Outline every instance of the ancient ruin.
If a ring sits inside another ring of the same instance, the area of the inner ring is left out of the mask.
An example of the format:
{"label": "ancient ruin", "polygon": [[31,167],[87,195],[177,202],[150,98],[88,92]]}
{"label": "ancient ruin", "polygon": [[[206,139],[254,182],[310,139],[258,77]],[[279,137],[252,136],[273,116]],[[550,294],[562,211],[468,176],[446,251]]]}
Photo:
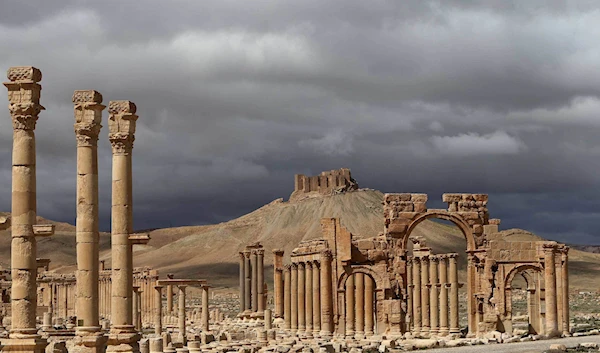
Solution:
{"label": "ancient ruin", "polygon": [[264,249],[260,242],[246,246],[244,251],[239,253],[240,257],[240,269],[239,273],[240,277],[240,310],[239,317],[256,318],[263,317],[266,304],[264,273]]}
{"label": "ancient ruin", "polygon": [[289,198],[292,200],[313,196],[322,195],[329,195],[358,189],[358,184],[351,176],[350,169],[344,168],[340,168],[342,169],[323,172],[319,175],[310,177],[300,174],[296,174],[295,177],[294,191]]}

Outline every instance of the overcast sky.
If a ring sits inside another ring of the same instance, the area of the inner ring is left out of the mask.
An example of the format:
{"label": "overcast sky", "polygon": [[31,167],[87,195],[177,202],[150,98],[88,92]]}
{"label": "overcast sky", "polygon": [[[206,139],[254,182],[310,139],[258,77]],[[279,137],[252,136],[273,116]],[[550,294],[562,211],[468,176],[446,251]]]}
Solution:
{"label": "overcast sky", "polygon": [[[596,1],[320,1],[223,1],[5,1],[0,2],[0,69],[31,64],[43,71],[42,112],[36,128],[38,160],[38,214],[56,220],[74,222],[76,184],[72,94],[75,89],[95,89],[102,93],[105,103],[122,98],[137,103],[139,117],[134,150],[134,219],[136,229],[222,222],[246,213],[293,191],[293,175],[349,167],[360,186],[391,192],[428,192],[430,208],[441,207],[441,192],[489,193],[491,217],[503,219],[501,228],[521,227],[551,239],[577,243],[600,243],[600,4]],[[10,211],[12,130],[5,89],[0,89],[0,154],[0,210]],[[102,230],[110,230],[110,150],[105,112],[99,147]]]}

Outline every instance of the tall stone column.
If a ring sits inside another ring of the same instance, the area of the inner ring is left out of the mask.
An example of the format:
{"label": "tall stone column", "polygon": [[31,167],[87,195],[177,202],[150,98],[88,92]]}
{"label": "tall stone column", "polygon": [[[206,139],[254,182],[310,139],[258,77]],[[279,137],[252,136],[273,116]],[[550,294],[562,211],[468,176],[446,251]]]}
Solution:
{"label": "tall stone column", "polygon": [[321,336],[326,337],[330,337],[333,333],[333,307],[332,284],[332,255],[330,250],[325,250],[320,253],[321,262],[320,260],[321,267],[320,270],[320,281],[321,285],[320,289],[321,299],[320,297],[321,307]]}
{"label": "tall stone column", "polygon": [[291,330],[291,324],[292,302],[291,297],[292,293],[291,278],[291,265],[285,265],[284,272],[284,287],[283,292],[284,290],[284,310],[283,314],[284,320],[284,329],[287,331]]}
{"label": "tall stone column", "polygon": [[138,298],[140,294],[140,287],[134,285],[133,290],[132,309],[133,321],[135,328],[137,331],[141,331],[141,325],[139,325],[140,319],[140,302]]}
{"label": "tall stone column", "polygon": [[155,329],[155,335],[159,338],[162,334],[162,290],[163,286],[157,285],[154,286],[155,290],[155,311],[154,315]]}
{"label": "tall stone column", "polygon": [[438,279],[438,274],[439,258],[436,256],[430,256],[430,318],[431,329],[430,331],[433,336],[439,334],[439,308]]}
{"label": "tall stone column", "polygon": [[203,285],[202,288],[202,318],[201,316],[202,322],[202,328],[205,332],[210,330],[209,321],[209,286],[207,285]]}
{"label": "tall stone column", "polygon": [[319,265],[317,261],[312,262],[312,271],[313,269],[312,278],[312,287],[313,291],[312,296],[313,301],[312,305],[313,319],[313,332],[314,336],[319,335],[321,328],[321,319],[320,284],[320,274]]}
{"label": "tall stone column", "polygon": [[419,335],[421,331],[422,325],[421,288],[421,259],[418,257],[413,257],[413,296],[413,311],[414,319],[413,332],[415,335]]}
{"label": "tall stone column", "polygon": [[179,311],[178,315],[179,337],[179,341],[183,343],[184,347],[187,343],[186,326],[186,310],[185,312],[186,306],[186,285],[178,285],[179,292],[178,303]]}
{"label": "tall stone column", "polygon": [[459,321],[459,310],[458,292],[459,286],[458,281],[458,277],[457,260],[458,254],[452,253],[448,255],[449,266],[450,296],[450,334],[460,334]]}
{"label": "tall stone column", "polygon": [[562,268],[561,266],[562,276],[562,296],[563,304],[562,302],[563,314],[563,321],[562,330],[564,335],[570,335],[570,321],[569,302],[569,298],[568,259],[568,255],[569,247],[565,246],[561,252],[561,260]]}
{"label": "tall stone column", "polygon": [[100,332],[99,315],[99,235],[98,194],[98,167],[97,146],[98,136],[101,128],[102,110],[106,107],[102,104],[102,95],[96,91],[75,91],[73,97],[75,120],[74,128],[77,142],[77,215],[76,226],[77,258],[76,287],[77,337],[75,344],[81,349],[91,352],[99,353],[104,350],[105,336]]}
{"label": "tall stone column", "polygon": [[313,282],[312,274],[313,274],[312,266],[312,262],[306,262],[305,265],[305,311],[306,333],[310,336],[312,335],[313,327],[312,323],[313,315],[313,300],[312,296],[313,294],[313,290],[312,286]]}
{"label": "tall stone column", "polygon": [[132,206],[132,152],[137,118],[135,104],[130,101],[109,101],[109,139],[112,146],[112,218],[111,237],[112,268],[111,329],[106,352],[132,352],[137,353],[139,349],[139,335],[136,331],[133,322],[132,304],[133,286],[132,244],[128,237],[133,233]]}
{"label": "tall stone column", "polygon": [[291,331],[295,333],[298,329],[298,263],[292,263],[291,266],[291,316],[290,314],[291,320]]}
{"label": "tall stone column", "polygon": [[243,252],[239,252],[240,259],[239,264],[239,299],[240,307],[239,311],[240,313],[244,312],[247,308],[245,306],[245,263],[244,254]]}
{"label": "tall stone column", "polygon": [[302,332],[306,331],[305,296],[306,283],[305,268],[305,264],[301,262],[302,263],[298,263],[298,330]]}
{"label": "tall stone column", "polygon": [[37,289],[36,284],[37,266],[36,262],[37,246],[33,227],[36,223],[36,169],[35,128],[39,112],[45,108],[39,104],[42,73],[35,67],[10,67],[7,73],[9,81],[3,84],[8,88],[9,110],[11,115],[13,130],[12,168],[11,253],[11,311],[12,325],[10,330],[9,339],[2,339],[2,351],[7,352],[44,352],[47,342],[37,334],[36,324]]}
{"label": "tall stone column", "polygon": [[280,249],[275,249],[277,250],[273,250],[274,258],[274,308],[275,306],[274,316],[277,318],[283,317],[284,307],[284,300],[283,277],[283,259],[284,251]]}
{"label": "tall stone column", "polygon": [[252,279],[251,256],[251,251],[247,249],[244,251],[245,261],[245,296],[244,301],[245,299],[245,306],[248,313],[252,311],[252,292],[253,288],[252,283]]}
{"label": "tall stone column", "polygon": [[543,245],[544,253],[544,259],[545,271],[544,271],[546,310],[546,314],[545,318],[546,322],[546,335],[552,337],[558,336],[557,307],[556,279],[555,256],[556,242],[550,242]]}
{"label": "tall stone column", "polygon": [[253,249],[251,253],[251,270],[252,274],[251,281],[251,307],[253,313],[258,311],[259,294],[258,271],[258,257],[257,250]]}
{"label": "tall stone column", "polygon": [[430,287],[429,280],[429,256],[426,255],[421,258],[421,290],[422,320],[422,324],[421,333],[427,336],[430,332],[430,305],[429,298],[430,300],[429,291]]}
{"label": "tall stone column", "polygon": [[346,302],[346,315],[345,320],[346,330],[345,335],[348,337],[354,336],[355,332],[355,276],[351,273],[346,280],[345,296]]}
{"label": "tall stone column", "polygon": [[374,334],[374,313],[373,309],[374,303],[374,281],[372,277],[368,275],[364,275],[364,281],[365,289],[364,293],[365,313],[365,335],[369,336]]}
{"label": "tall stone column", "polygon": [[449,334],[448,309],[448,291],[447,284],[448,280],[447,273],[447,255],[440,255],[439,260],[439,271],[440,293],[440,304],[439,308],[440,312],[440,326],[439,333],[441,336],[445,336]]}
{"label": "tall stone column", "polygon": [[256,249],[257,257],[257,284],[258,288],[257,295],[257,302],[258,300],[257,308],[258,312],[263,313],[265,308],[265,296],[264,289],[265,285],[264,276],[264,249]]}
{"label": "tall stone column", "polygon": [[413,293],[414,284],[413,286],[412,261],[412,257],[408,257],[406,263],[406,274],[407,278],[406,285],[407,314],[407,318],[405,319],[406,323],[406,331],[410,332],[414,326],[413,300]]}
{"label": "tall stone column", "polygon": [[364,277],[365,279],[364,273],[357,273],[354,275],[355,277],[355,332],[357,336],[362,337],[364,336],[364,316],[365,298]]}
{"label": "tall stone column", "polygon": [[174,295],[173,290],[173,285],[169,284],[166,287],[166,296],[167,302],[166,304],[167,306],[166,310],[168,315],[172,315],[173,311],[173,299]]}

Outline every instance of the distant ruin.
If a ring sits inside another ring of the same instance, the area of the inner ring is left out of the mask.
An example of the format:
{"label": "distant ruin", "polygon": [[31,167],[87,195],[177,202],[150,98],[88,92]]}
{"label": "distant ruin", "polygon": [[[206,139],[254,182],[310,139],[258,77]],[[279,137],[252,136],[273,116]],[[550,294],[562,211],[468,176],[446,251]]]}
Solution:
{"label": "distant ruin", "polygon": [[357,190],[359,187],[357,182],[352,178],[350,169],[346,168],[340,168],[342,169],[321,172],[321,175],[312,176],[308,176],[301,174],[296,174],[294,191],[290,196],[290,200],[294,200],[313,195],[329,195],[341,193],[348,191]]}

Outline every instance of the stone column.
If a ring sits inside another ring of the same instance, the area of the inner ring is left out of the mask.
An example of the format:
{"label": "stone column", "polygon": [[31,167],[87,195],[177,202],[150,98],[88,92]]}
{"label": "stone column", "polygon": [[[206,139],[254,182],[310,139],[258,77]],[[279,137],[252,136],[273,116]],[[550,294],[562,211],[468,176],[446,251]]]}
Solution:
{"label": "stone column", "polygon": [[430,287],[429,280],[429,257],[430,256],[426,255],[421,258],[421,301],[422,309],[421,313],[422,317],[422,322],[421,333],[428,336],[430,332],[430,305],[429,298],[430,300],[429,291]]}
{"label": "stone column", "polygon": [[372,277],[368,275],[364,275],[364,283],[365,289],[364,293],[365,315],[365,335],[369,336],[374,334],[374,314],[373,310],[374,302],[374,281]]}
{"label": "stone column", "polygon": [[166,310],[168,315],[172,315],[173,311],[173,299],[174,295],[173,291],[173,287],[170,283],[166,286],[167,306]]}
{"label": "stone column", "polygon": [[[476,336],[478,329],[478,319],[477,300],[475,297],[476,288],[479,287],[478,281],[481,276],[477,275],[477,271],[476,256],[472,253],[467,253],[467,281],[466,279],[467,286],[467,306],[468,328],[467,338],[471,338]],[[451,289],[451,304],[452,302],[452,287]],[[457,284],[457,294],[459,287]],[[457,316],[458,314],[458,307],[457,309]],[[452,322],[452,316],[451,318],[451,324]]]}
{"label": "stone column", "polygon": [[140,287],[134,285],[133,290],[132,309],[133,321],[135,328],[137,331],[141,331],[141,326],[139,325],[140,319],[140,302],[138,299],[140,295]]}
{"label": "stone column", "polygon": [[245,298],[244,298],[246,310],[248,311],[248,313],[252,311],[252,300],[251,296],[253,288],[252,283],[252,279],[251,256],[251,252],[248,248],[244,251],[245,261]]}
{"label": "stone column", "polygon": [[355,332],[357,336],[362,337],[364,336],[364,314],[365,300],[364,277],[364,273],[357,273],[354,275],[355,277]]}
{"label": "stone column", "polygon": [[257,250],[253,249],[251,253],[252,254],[251,259],[251,271],[252,275],[251,280],[251,307],[253,313],[258,311],[259,294],[258,271],[258,257]]}
{"label": "stone column", "polygon": [[277,318],[283,317],[284,307],[284,300],[283,277],[283,260],[284,250],[277,249],[273,250],[274,258],[274,309],[275,307],[274,316]]}
{"label": "stone column", "polygon": [[239,264],[239,301],[240,307],[239,311],[240,313],[244,312],[247,308],[245,306],[245,265],[244,254],[243,252],[239,252],[240,259]]}
{"label": "stone column", "polygon": [[332,285],[332,270],[331,266],[332,258],[331,250],[325,250],[320,253],[321,260],[320,277],[321,288],[320,286],[321,318],[321,336],[326,337],[330,337],[333,332],[333,308]]}
{"label": "stone column", "polygon": [[550,337],[554,337],[559,335],[558,329],[557,314],[556,272],[555,263],[555,256],[556,242],[550,242],[543,245],[544,253],[544,260],[545,270],[544,274],[545,288],[546,312],[545,318],[546,324],[546,335]]}
{"label": "stone column", "polygon": [[257,299],[258,303],[257,304],[257,308],[258,312],[263,313],[265,306],[265,294],[264,289],[265,285],[264,276],[264,249],[256,249],[257,257]]}
{"label": "stone column", "polygon": [[283,313],[284,323],[284,329],[287,331],[291,330],[291,312],[292,308],[291,293],[292,290],[291,285],[291,265],[285,265],[284,270],[284,290],[283,288],[284,296],[284,309]]}
{"label": "stone column", "polygon": [[179,311],[178,315],[179,337],[179,341],[183,343],[184,347],[187,343],[186,328],[186,303],[185,305],[186,297],[186,285],[178,285],[179,293],[178,301]]}
{"label": "stone column", "polygon": [[306,321],[305,300],[306,279],[305,272],[305,263],[298,263],[298,330],[302,332],[306,331]]}
{"label": "stone column", "polygon": [[307,261],[305,264],[305,310],[306,334],[310,336],[312,335],[313,327],[312,323],[313,315],[313,290],[312,286],[313,282],[312,274],[313,276],[312,263]]}
{"label": "stone column", "polygon": [[298,329],[298,267],[297,263],[292,263],[291,266],[291,316],[290,314],[291,322],[291,331],[295,333]]}
{"label": "stone column", "polygon": [[412,257],[408,257],[406,263],[406,275],[407,279],[406,284],[407,318],[405,319],[406,323],[406,331],[410,332],[414,326],[413,301],[413,293],[414,284],[413,286],[412,261]]}
{"label": "stone column", "polygon": [[162,290],[163,286],[156,285],[154,286],[155,290],[155,310],[154,314],[155,330],[155,336],[160,337],[162,333]]}
{"label": "stone column", "polygon": [[440,312],[440,328],[439,333],[441,336],[445,336],[449,334],[448,309],[448,291],[447,284],[448,280],[447,273],[447,255],[440,255],[439,260],[439,271],[440,293],[440,304],[439,308]]}
{"label": "stone column", "polygon": [[569,290],[568,267],[568,255],[569,247],[565,246],[561,252],[562,268],[561,266],[562,278],[562,296],[563,304],[562,302],[563,313],[562,318],[563,316],[562,330],[564,335],[570,335],[570,323],[569,300]]}
{"label": "stone column", "polygon": [[202,288],[202,328],[205,332],[210,330],[209,321],[209,286],[205,284]]}
{"label": "stone column", "polygon": [[12,325],[8,339],[2,339],[2,351],[7,352],[44,352],[47,342],[38,335],[36,325],[37,289],[36,284],[37,267],[36,260],[37,248],[33,227],[36,223],[36,171],[35,128],[39,112],[45,108],[39,104],[41,87],[40,83],[42,76],[39,69],[32,67],[10,67],[7,72],[8,82],[4,83],[8,90],[9,108],[13,129],[12,169],[11,252],[11,309]]}
{"label": "stone column", "polygon": [[345,320],[346,330],[345,334],[348,338],[354,336],[355,332],[355,302],[354,298],[355,294],[355,278],[354,274],[350,274],[346,281],[345,295],[346,303],[346,315]]}
{"label": "stone column", "polygon": [[319,335],[321,328],[321,320],[320,322],[321,315],[320,292],[320,276],[319,265],[317,261],[312,262],[312,290],[313,288],[312,297],[313,302],[312,307],[313,319],[312,317],[313,325],[313,332],[314,336]]}
{"label": "stone column", "polygon": [[77,253],[76,292],[77,332],[78,338],[74,341],[79,348],[90,347],[89,351],[100,353],[104,348],[105,338],[100,332],[101,328],[99,322],[99,258],[98,171],[97,145],[98,137],[101,127],[102,111],[105,107],[102,103],[102,94],[92,90],[88,91],[75,91],[73,97],[75,120],[74,128],[77,142],[77,210],[76,231]]}
{"label": "stone column", "polygon": [[[449,266],[450,296],[450,334],[460,334],[459,321],[459,310],[458,292],[459,288],[458,279],[457,260],[458,254],[452,253],[448,255]],[[476,328],[472,328],[472,330],[476,331]]]}
{"label": "stone column", "polygon": [[413,296],[413,310],[414,320],[413,331],[415,335],[419,335],[421,331],[422,324],[421,291],[421,259],[415,256],[412,261],[413,261],[413,289],[414,287]]}
{"label": "stone column", "polygon": [[113,159],[112,164],[112,213],[111,217],[112,225],[111,229],[112,277],[111,330],[108,343],[107,352],[139,352],[139,335],[136,331],[133,322],[132,304],[133,282],[132,245],[128,235],[133,234],[132,213],[132,153],[137,116],[135,103],[128,101],[109,101],[109,139],[112,146]]}
{"label": "stone column", "polygon": [[438,274],[439,258],[436,256],[430,256],[430,269],[429,267],[430,275],[430,319],[431,329],[430,331],[433,336],[439,334],[439,308],[438,279]]}

